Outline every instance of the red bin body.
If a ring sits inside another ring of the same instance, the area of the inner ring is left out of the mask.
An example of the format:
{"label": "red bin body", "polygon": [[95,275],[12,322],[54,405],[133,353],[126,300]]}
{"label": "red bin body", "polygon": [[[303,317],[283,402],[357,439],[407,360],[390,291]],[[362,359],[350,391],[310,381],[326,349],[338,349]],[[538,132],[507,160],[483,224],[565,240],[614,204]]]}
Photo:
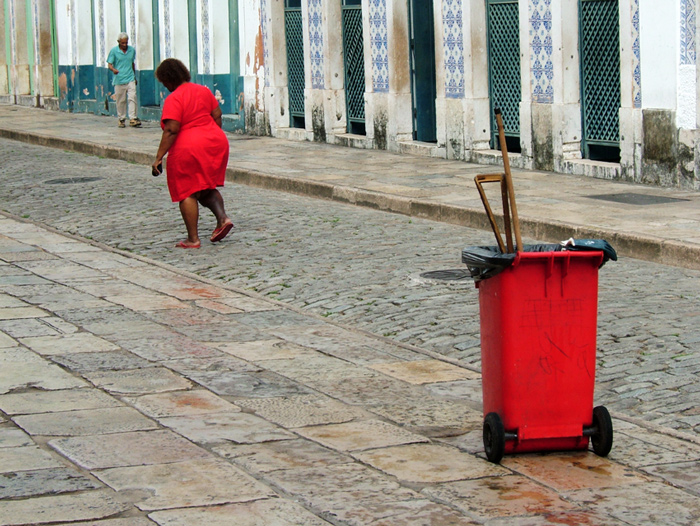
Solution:
{"label": "red bin body", "polygon": [[485,415],[495,411],[502,419],[506,434],[517,434],[516,440],[506,440],[505,453],[560,450],[587,449],[589,440],[582,430],[592,424],[596,355],[598,269],[603,260],[602,252],[564,252],[519,252],[511,266],[494,277],[478,282],[480,308],[483,405]]}

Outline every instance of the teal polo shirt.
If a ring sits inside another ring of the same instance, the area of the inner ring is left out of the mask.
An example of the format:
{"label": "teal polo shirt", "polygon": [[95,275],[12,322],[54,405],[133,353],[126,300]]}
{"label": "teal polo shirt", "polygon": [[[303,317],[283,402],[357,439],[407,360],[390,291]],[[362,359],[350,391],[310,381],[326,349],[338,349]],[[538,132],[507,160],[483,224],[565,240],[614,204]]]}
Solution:
{"label": "teal polo shirt", "polygon": [[126,52],[123,52],[118,45],[111,49],[107,59],[107,63],[112,64],[119,72],[113,79],[113,85],[120,85],[127,84],[135,80],[133,66],[135,59],[135,48],[131,46],[127,46]]}

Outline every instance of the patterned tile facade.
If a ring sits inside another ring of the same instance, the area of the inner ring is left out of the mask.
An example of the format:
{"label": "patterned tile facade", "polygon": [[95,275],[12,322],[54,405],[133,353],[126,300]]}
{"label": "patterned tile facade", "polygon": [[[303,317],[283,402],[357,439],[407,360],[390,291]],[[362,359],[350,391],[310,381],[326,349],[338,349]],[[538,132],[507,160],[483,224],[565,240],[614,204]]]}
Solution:
{"label": "patterned tile facade", "polygon": [[202,41],[201,45],[202,49],[202,57],[203,63],[200,69],[202,74],[211,74],[211,38],[209,14],[209,0],[202,0],[201,4],[201,19]]}
{"label": "patterned tile facade", "polygon": [[529,18],[530,54],[532,98],[533,102],[551,104],[553,100],[553,88],[552,35],[552,23],[551,0],[529,0]]}
{"label": "patterned tile facade", "polygon": [[463,31],[462,0],[443,0],[442,5],[443,24],[444,30],[443,38],[444,48],[445,78],[445,96],[448,98],[463,98],[465,94],[464,77],[464,48]]}
{"label": "patterned tile facade", "polygon": [[696,10],[697,0],[681,0],[680,29],[680,63],[683,65],[696,65]]}
{"label": "patterned tile facade", "polygon": [[642,101],[641,96],[641,72],[640,49],[640,34],[639,30],[640,26],[639,9],[639,0],[633,0],[632,9],[632,28],[633,50],[633,104],[634,108],[641,108]]}
{"label": "patterned tile facade", "polygon": [[128,0],[129,25],[129,38],[132,45],[136,45],[136,11],[135,0]]}
{"label": "patterned tile facade", "polygon": [[162,58],[172,58],[172,46],[171,23],[170,0],[163,0],[163,28],[164,48],[165,56]]}
{"label": "patterned tile facade", "polygon": [[16,51],[17,47],[16,36],[17,36],[16,23],[15,7],[14,2],[9,2],[8,4],[10,28],[11,29],[10,40],[10,53],[11,55],[9,63],[14,63],[16,60]]}
{"label": "patterned tile facade", "polygon": [[388,44],[388,36],[387,17],[386,0],[370,0],[369,15],[373,78],[372,79],[373,88],[374,92],[389,92]]}
{"label": "patterned tile facade", "polygon": [[[32,27],[34,35],[34,42],[40,42],[39,19],[39,7],[38,0],[33,0],[31,5],[32,9],[33,16]],[[35,64],[41,64],[41,56],[39,46],[34,46],[34,56]]]}
{"label": "patterned tile facade", "polygon": [[106,61],[108,53],[109,53],[107,43],[105,41],[106,37],[105,35],[104,4],[104,0],[98,0],[95,6],[97,10],[97,20],[98,38],[96,44],[97,66],[106,67]]}
{"label": "patterned tile facade", "polygon": [[313,89],[325,89],[324,74],[324,60],[323,37],[322,14],[322,0],[308,0],[308,4],[310,52],[312,84]]}
{"label": "patterned tile facade", "polygon": [[267,64],[269,63],[269,41],[268,4],[268,0],[261,0],[260,21],[263,43],[263,61],[265,84],[266,88],[270,86],[270,78],[271,74],[267,68]]}
{"label": "patterned tile facade", "polygon": [[[77,24],[77,13],[76,4],[75,0],[70,0],[70,8],[72,16],[70,21],[71,25],[71,51],[72,65],[78,65],[78,44],[77,37],[78,33]],[[12,2],[9,3],[12,5]]]}

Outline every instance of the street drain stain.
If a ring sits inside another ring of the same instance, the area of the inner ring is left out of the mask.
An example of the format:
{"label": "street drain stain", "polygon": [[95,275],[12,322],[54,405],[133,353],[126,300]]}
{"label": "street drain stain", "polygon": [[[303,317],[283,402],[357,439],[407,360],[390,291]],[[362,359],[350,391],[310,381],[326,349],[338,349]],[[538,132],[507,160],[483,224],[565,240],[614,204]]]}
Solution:
{"label": "street drain stain", "polygon": [[69,177],[67,178],[62,178],[45,181],[46,184],[73,184],[93,182],[98,181],[102,179],[102,177]]}
{"label": "street drain stain", "polygon": [[470,272],[465,269],[452,269],[448,270],[441,270],[425,272],[420,274],[420,278],[428,279],[450,281],[456,281],[463,280],[471,278]]}

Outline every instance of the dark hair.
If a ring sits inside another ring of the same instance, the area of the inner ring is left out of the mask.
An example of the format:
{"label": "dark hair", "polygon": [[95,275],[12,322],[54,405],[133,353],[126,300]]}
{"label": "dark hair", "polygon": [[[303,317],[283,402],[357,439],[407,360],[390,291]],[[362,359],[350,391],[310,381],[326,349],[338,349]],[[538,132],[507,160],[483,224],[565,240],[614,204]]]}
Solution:
{"label": "dark hair", "polygon": [[190,73],[186,66],[179,60],[174,58],[168,58],[163,60],[156,70],[155,73],[156,78],[162,83],[170,83],[176,87],[185,82],[189,82],[191,79]]}

